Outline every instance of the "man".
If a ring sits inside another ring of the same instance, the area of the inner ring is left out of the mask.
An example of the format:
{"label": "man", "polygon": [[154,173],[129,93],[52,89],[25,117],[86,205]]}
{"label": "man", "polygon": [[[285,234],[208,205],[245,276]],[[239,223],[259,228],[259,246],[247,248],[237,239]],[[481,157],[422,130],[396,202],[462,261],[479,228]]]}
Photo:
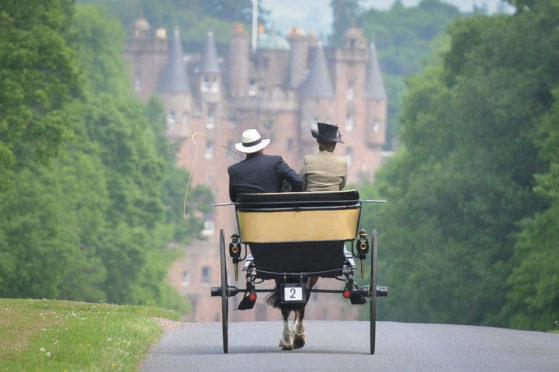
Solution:
{"label": "man", "polygon": [[347,162],[346,158],[337,156],[333,153],[337,143],[344,143],[339,133],[338,126],[321,122],[317,123],[318,131],[311,130],[311,135],[317,139],[319,150],[318,154],[305,156],[303,167],[301,171],[301,175],[303,179],[303,190],[308,191],[338,191],[343,189],[346,183],[347,173]]}
{"label": "man", "polygon": [[246,158],[238,163],[232,165],[228,168],[229,180],[229,193],[231,201],[235,202],[239,193],[256,193],[281,192],[284,181],[288,183],[291,187],[291,191],[302,191],[302,182],[301,178],[288,164],[284,162],[281,156],[273,155],[265,155],[262,150],[270,143],[270,139],[263,139],[256,129],[248,129],[242,133],[242,142],[235,145],[237,150],[246,154]]}

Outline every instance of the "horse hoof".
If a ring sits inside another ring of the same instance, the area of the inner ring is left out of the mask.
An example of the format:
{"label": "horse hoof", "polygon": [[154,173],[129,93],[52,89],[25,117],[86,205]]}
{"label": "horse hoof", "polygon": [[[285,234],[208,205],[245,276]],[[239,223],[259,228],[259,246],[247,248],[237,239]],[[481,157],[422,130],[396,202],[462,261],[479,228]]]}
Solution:
{"label": "horse hoof", "polygon": [[293,342],[293,348],[295,349],[299,349],[304,347],[305,343],[305,334],[295,334]]}
{"label": "horse hoof", "polygon": [[282,340],[281,339],[278,346],[283,350],[292,350],[293,348],[293,344],[286,343]]}

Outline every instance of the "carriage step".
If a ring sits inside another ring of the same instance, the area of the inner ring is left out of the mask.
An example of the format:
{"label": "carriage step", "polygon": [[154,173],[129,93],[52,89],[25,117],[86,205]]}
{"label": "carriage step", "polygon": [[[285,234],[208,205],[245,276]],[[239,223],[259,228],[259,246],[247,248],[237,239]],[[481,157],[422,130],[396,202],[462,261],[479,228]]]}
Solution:
{"label": "carriage step", "polygon": [[388,295],[388,287],[386,286],[377,286],[376,289],[376,296],[379,297],[387,297]]}

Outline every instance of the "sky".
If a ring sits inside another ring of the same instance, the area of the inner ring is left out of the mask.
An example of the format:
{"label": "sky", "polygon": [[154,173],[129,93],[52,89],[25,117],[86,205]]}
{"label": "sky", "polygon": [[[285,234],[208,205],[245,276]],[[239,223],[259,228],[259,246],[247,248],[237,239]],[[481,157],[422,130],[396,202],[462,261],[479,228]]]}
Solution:
{"label": "sky", "polygon": [[[331,29],[332,17],[330,6],[330,0],[259,0],[264,8],[271,10],[272,27],[282,34],[286,34],[290,28],[294,26],[301,27],[307,32],[313,30],[318,35],[328,35]],[[456,6],[463,12],[467,12],[472,11],[474,4],[480,7],[486,4],[490,13],[495,11],[500,1],[501,0],[441,0],[444,2],[452,4]],[[394,2],[394,0],[362,0],[362,4],[366,9],[373,7],[380,9],[388,9]],[[401,0],[405,7],[416,6],[419,2],[419,0]]]}

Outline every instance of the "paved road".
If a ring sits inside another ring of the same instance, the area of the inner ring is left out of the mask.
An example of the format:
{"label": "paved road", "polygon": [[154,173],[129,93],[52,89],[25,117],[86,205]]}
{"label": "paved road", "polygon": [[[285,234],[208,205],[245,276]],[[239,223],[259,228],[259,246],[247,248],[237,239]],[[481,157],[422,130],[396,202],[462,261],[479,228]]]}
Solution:
{"label": "paved road", "polygon": [[377,322],[376,351],[374,355],[369,355],[369,322],[351,321],[310,321],[305,322],[307,330],[307,343],[303,349],[283,351],[276,346],[280,336],[282,323],[278,321],[229,323],[229,354],[223,354],[221,323],[184,323],[184,326],[166,331],[160,342],[152,348],[142,368],[142,372],[201,371],[315,371],[452,371],[552,371],[559,372],[559,334],[522,331],[498,328],[452,325]]}

